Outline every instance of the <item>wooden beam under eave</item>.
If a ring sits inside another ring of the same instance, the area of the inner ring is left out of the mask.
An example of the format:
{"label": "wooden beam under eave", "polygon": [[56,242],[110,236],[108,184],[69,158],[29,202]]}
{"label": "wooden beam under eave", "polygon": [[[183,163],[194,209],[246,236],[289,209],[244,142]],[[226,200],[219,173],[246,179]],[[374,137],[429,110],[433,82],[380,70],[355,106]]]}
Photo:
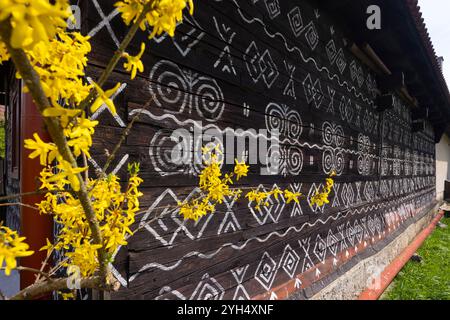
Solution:
{"label": "wooden beam under eave", "polygon": [[375,63],[360,49],[356,43],[352,42],[352,43],[348,45],[349,50],[362,62],[367,66],[375,73],[379,75],[384,73],[382,69]]}
{"label": "wooden beam under eave", "polygon": [[377,66],[377,67],[381,69],[383,73],[387,75],[391,75],[392,73],[390,70],[384,63],[381,59],[370,46],[369,44],[365,43],[362,45],[362,49],[365,54],[372,59]]}
{"label": "wooden beam under eave", "polygon": [[[387,67],[381,59],[371,47],[369,44],[365,43],[362,46],[362,50],[373,62],[384,74],[389,76],[392,75],[392,71]],[[413,107],[418,107],[418,104],[417,99],[413,98],[409,93],[405,85],[403,85],[400,89],[396,90],[396,91],[402,99]]]}

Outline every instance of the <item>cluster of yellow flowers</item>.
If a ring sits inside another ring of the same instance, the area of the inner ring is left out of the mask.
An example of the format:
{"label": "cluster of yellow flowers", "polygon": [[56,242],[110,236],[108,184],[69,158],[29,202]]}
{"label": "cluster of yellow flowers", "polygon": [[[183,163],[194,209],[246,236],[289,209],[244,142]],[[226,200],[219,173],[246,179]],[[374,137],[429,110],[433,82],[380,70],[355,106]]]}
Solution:
{"label": "cluster of yellow flowers", "polygon": [[142,62],[141,59],[142,56],[145,51],[145,43],[141,43],[141,49],[137,56],[132,56],[129,54],[125,52],[122,56],[128,60],[124,64],[124,68],[125,68],[127,72],[131,72],[131,78],[132,80],[136,77],[137,71],[142,72],[144,71],[144,67]]}
{"label": "cluster of yellow flowers", "polygon": [[[135,215],[139,208],[139,198],[143,194],[137,190],[142,181],[138,176],[139,168],[137,164],[129,165],[130,175],[126,191],[122,193],[119,178],[113,175],[98,179],[89,179],[87,185],[97,219],[99,223],[104,243],[100,245],[93,244],[89,224],[79,200],[68,191],[54,192],[48,192],[43,201],[38,204],[39,209],[42,214],[52,214],[56,222],[62,226],[54,243],[49,242],[40,250],[48,250],[48,254],[54,250],[68,250],[65,254],[67,259],[62,266],[77,266],[80,270],[80,274],[84,277],[93,275],[98,268],[97,249],[103,246],[111,259],[120,245],[127,245],[126,236],[133,234],[129,227],[135,222]],[[63,179],[54,179],[50,172],[51,168],[46,168],[41,174],[42,187],[48,190],[60,190],[64,185]]]}
{"label": "cluster of yellow flowers", "polygon": [[260,192],[262,191],[253,190],[247,193],[246,196],[250,202],[256,202],[255,208],[259,210],[262,204],[264,206],[269,206],[270,204],[268,201],[271,196],[273,195],[277,201],[280,195],[284,195],[287,204],[293,201],[299,204],[299,199],[302,195],[301,193],[293,192],[287,189],[282,190],[278,188],[274,188],[274,189],[270,191],[266,191]]}
{"label": "cluster of yellow flowers", "polygon": [[[215,148],[203,147],[202,151],[205,165],[199,176],[199,187],[202,193],[199,197],[192,200],[178,203],[179,213],[186,219],[190,219],[196,221],[203,216],[216,211],[216,205],[223,203],[225,197],[231,197],[236,200],[240,198],[242,190],[238,188],[231,188],[230,185],[234,184],[233,177],[236,181],[248,175],[249,166],[243,161],[239,162],[236,158],[234,172],[223,174],[221,170],[221,163],[218,159],[217,153],[221,153],[217,145]],[[277,201],[280,195],[283,195],[287,204],[292,202],[299,203],[302,194],[298,192],[293,192],[287,189],[282,190],[277,187],[270,191],[265,191],[251,190],[245,196],[250,203],[255,203],[255,208],[259,210],[263,206],[270,206],[269,199],[272,195]],[[313,196],[311,201],[321,206],[329,202],[328,198],[334,182],[332,178],[334,172],[326,180],[326,185],[322,192],[318,192]]]}
{"label": "cluster of yellow flowers", "polygon": [[5,45],[5,44],[0,41],[0,63],[1,65],[4,61],[8,61],[10,58],[9,54]]}
{"label": "cluster of yellow flowers", "polygon": [[221,152],[218,145],[214,148],[205,147],[202,149],[205,167],[202,170],[199,176],[199,187],[202,193],[200,197],[186,202],[178,202],[180,213],[186,219],[190,219],[196,221],[203,216],[215,212],[217,204],[223,203],[225,197],[239,197],[241,192],[240,190],[233,190],[230,186],[233,182],[234,176],[237,181],[243,177],[247,176],[249,167],[244,162],[240,162],[236,160],[236,164],[233,173],[229,173],[223,174],[221,170],[221,161],[219,161],[218,156]]}
{"label": "cluster of yellow flowers", "polygon": [[[167,32],[173,38],[177,24],[183,20],[183,10],[188,6],[192,16],[194,7],[192,0],[125,0],[116,2],[115,5],[120,13],[123,20],[128,26],[131,23],[137,23],[141,14],[145,12],[145,16],[140,23],[139,27],[144,31],[151,26],[152,31],[149,37],[150,39],[157,35]],[[132,80],[136,77],[137,71],[144,72],[144,66],[141,59],[145,51],[145,43],[141,43],[140,51],[135,57],[126,52],[121,55],[127,60],[123,65],[126,71],[131,73]]]}
{"label": "cluster of yellow flowers", "polygon": [[59,28],[56,37],[46,42],[42,41],[38,43],[30,50],[24,51],[29,55],[29,59],[34,68],[39,75],[45,94],[52,102],[54,106],[58,105],[58,100],[62,99],[65,105],[76,106],[87,97],[92,86],[85,82],[83,78],[85,75],[85,68],[87,64],[87,54],[91,51],[91,47],[88,36],[83,36],[77,32],[67,32]]}
{"label": "cluster of yellow flowers", "polygon": [[41,42],[47,43],[55,38],[58,28],[66,28],[66,21],[69,17],[70,13],[67,0],[57,0],[53,1],[43,0],[2,0],[0,3],[0,22],[10,18],[10,24],[12,29],[11,40],[11,46],[16,49],[21,48],[31,50],[37,44]]}
{"label": "cluster of yellow flowers", "polygon": [[336,175],[333,171],[328,178],[326,178],[325,184],[326,185],[322,187],[322,190],[317,190],[310,199],[311,206],[317,205],[317,206],[321,207],[329,203],[329,199],[328,199],[333,187],[334,183],[333,177]]}
{"label": "cluster of yellow flowers", "polygon": [[16,231],[12,231],[12,230],[4,226],[0,226],[0,269],[5,269],[5,274],[10,275],[12,269],[16,269],[17,263],[16,258],[24,257],[32,255],[34,251],[28,251],[29,247],[25,242],[24,244],[25,237],[19,237]]}
{"label": "cluster of yellow flowers", "polygon": [[[73,155],[77,161],[80,156],[90,157],[93,135],[98,122],[89,119],[86,112],[79,107],[93,89],[97,93],[95,101],[91,104],[90,111],[95,112],[104,104],[115,114],[116,110],[111,97],[119,88],[120,82],[113,88],[105,91],[94,82],[90,83],[86,81],[85,70],[91,48],[88,37],[76,32],[67,31],[67,20],[70,16],[69,0],[1,0],[0,5],[0,23],[11,27],[11,39],[0,39],[0,63],[11,59],[7,48],[22,49],[39,77],[42,88],[48,99],[49,105],[41,114],[45,117],[57,119]],[[41,250],[65,250],[65,266],[73,265],[79,267],[83,276],[93,275],[98,268],[97,249],[102,245],[110,259],[120,245],[126,244],[127,235],[131,233],[130,227],[139,208],[139,198],[142,194],[137,190],[142,181],[138,176],[139,167],[135,165],[130,166],[130,175],[126,191],[122,192],[119,177],[112,175],[96,179],[86,179],[88,194],[98,221],[104,244],[94,245],[89,224],[79,199],[75,194],[81,187],[80,173],[87,171],[87,167],[75,167],[62,156],[55,143],[43,141],[36,132],[32,138],[25,140],[25,148],[31,150],[30,158],[39,158],[40,164],[44,167],[40,174],[41,189],[48,192],[45,196],[45,200],[37,205],[41,213],[53,215],[55,221],[61,225],[61,231],[53,243],[48,242]],[[0,234],[0,266],[6,261],[8,275],[16,265],[15,258],[33,253],[25,250],[29,247],[9,229],[2,227]],[[125,54],[128,64],[124,67],[135,77],[137,71],[143,71],[143,65],[140,60],[146,47],[143,43],[140,53],[135,57]]]}
{"label": "cluster of yellow flowers", "polygon": [[122,18],[127,25],[136,22],[146,6],[150,6],[143,20],[140,24],[140,27],[144,32],[148,26],[152,27],[152,31],[149,38],[167,32],[170,36],[174,36],[175,29],[178,23],[182,21],[183,17],[182,11],[188,6],[192,16],[194,7],[192,0],[124,0],[116,3],[115,5],[122,16]]}

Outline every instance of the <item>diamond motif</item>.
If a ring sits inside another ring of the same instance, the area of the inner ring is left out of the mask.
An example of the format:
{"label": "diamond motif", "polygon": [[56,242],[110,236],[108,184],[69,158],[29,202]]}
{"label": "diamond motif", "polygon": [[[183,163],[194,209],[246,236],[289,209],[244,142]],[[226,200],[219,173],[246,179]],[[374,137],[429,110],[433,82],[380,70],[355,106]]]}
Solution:
{"label": "diamond motif", "polygon": [[266,251],[263,255],[261,260],[256,270],[255,274],[255,278],[268,292],[272,285],[276,275],[277,271],[277,264]]}
{"label": "diamond motif", "polygon": [[280,265],[287,274],[292,278],[294,277],[297,267],[299,263],[300,259],[296,252],[289,246],[291,245],[287,245],[284,250],[283,255],[280,261]]}

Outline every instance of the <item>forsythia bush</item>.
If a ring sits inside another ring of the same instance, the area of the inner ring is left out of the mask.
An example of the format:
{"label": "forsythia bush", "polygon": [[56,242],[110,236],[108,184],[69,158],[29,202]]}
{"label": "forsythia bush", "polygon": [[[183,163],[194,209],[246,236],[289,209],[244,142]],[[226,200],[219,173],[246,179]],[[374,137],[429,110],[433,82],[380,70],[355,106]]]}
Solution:
{"label": "forsythia bush", "polygon": [[[105,104],[113,114],[117,112],[111,97],[119,88],[120,82],[111,88],[103,89],[104,84],[119,60],[124,59],[123,66],[133,80],[145,68],[141,60],[146,48],[145,42],[141,44],[140,51],[135,57],[125,50],[138,29],[149,32],[149,38],[165,32],[172,36],[178,23],[182,21],[183,10],[187,8],[193,13],[193,0],[123,0],[115,3],[125,24],[130,26],[129,34],[111,60],[109,66],[98,82],[87,82],[85,72],[91,47],[88,36],[67,30],[67,20],[72,18],[67,0],[1,0],[0,5],[0,63],[10,60],[16,65],[18,79],[23,77],[26,88],[32,95],[46,123],[53,142],[43,141],[36,132],[31,139],[25,140],[25,147],[31,151],[29,157],[38,159],[43,168],[40,174],[40,190],[45,191],[44,200],[37,204],[40,214],[53,216],[55,222],[61,226],[53,242],[49,242],[40,250],[47,250],[49,256],[54,249],[63,252],[61,266],[71,270],[77,267],[82,277],[86,278],[104,272],[107,268],[119,246],[127,244],[127,236],[132,234],[131,227],[139,210],[139,198],[142,194],[138,189],[143,180],[138,177],[139,165],[133,164],[128,167],[129,177],[127,183],[122,184],[116,175],[103,173],[94,178],[88,176],[86,167],[78,165],[89,158],[93,134],[98,123],[88,116]],[[234,182],[246,176],[249,168],[244,162],[236,160],[234,172],[222,174],[217,156],[211,155],[199,177],[199,185],[203,195],[189,202],[179,203],[179,212],[186,219],[198,220],[202,216],[215,212],[217,204],[223,203],[225,197],[241,197],[242,190],[230,187]],[[8,228],[0,225],[0,267],[8,275],[17,265],[16,259],[33,254],[22,237]],[[272,195],[276,198],[282,193],[288,202],[298,202],[301,194],[277,189],[270,192],[249,191],[246,195],[249,201],[255,202],[257,207],[268,204],[267,199]],[[326,203],[333,184],[330,176],[324,189],[313,196],[313,201],[319,205]],[[63,298],[73,297],[70,293],[61,293]],[[205,154],[213,151],[205,148]],[[103,280],[108,281],[106,275]]]}
{"label": "forsythia bush", "polygon": [[[178,203],[180,211],[184,218],[196,221],[201,217],[216,211],[216,205],[222,203],[226,197],[230,197],[236,200],[241,197],[243,190],[230,187],[233,183],[248,175],[249,166],[243,161],[235,160],[234,172],[230,173],[222,173],[221,168],[221,163],[217,154],[221,153],[219,146],[213,148],[203,147],[204,168],[199,175],[199,187],[201,191],[201,196],[192,200]],[[276,200],[282,194],[288,204],[293,201],[299,203],[302,194],[297,192],[293,192],[287,189],[282,190],[277,187],[270,191],[263,191],[251,190],[245,196],[250,203],[255,203],[255,209],[260,209],[261,206],[269,206],[269,197],[274,196]],[[310,198],[311,205],[315,205],[322,206],[329,203],[328,197],[332,190],[334,182],[332,178],[335,174],[333,171],[326,180],[326,183],[322,190],[317,190]]]}
{"label": "forsythia bush", "polygon": [[[43,169],[40,175],[41,189],[47,192],[43,201],[37,204],[41,214],[52,215],[61,228],[52,244],[49,240],[41,250],[53,251],[65,249],[62,266],[79,268],[82,277],[93,276],[102,264],[110,263],[118,246],[126,244],[126,236],[133,233],[130,228],[139,209],[139,197],[143,194],[137,190],[142,181],[138,176],[139,166],[135,164],[129,166],[129,179],[124,191],[117,176],[104,174],[96,179],[86,177],[88,168],[78,166],[83,158],[89,158],[93,135],[98,122],[90,119],[88,111],[94,112],[104,104],[115,114],[116,109],[110,97],[118,90],[120,83],[105,91],[100,84],[86,82],[85,71],[91,47],[88,36],[67,30],[67,20],[72,18],[68,0],[1,0],[0,5],[0,63],[12,59],[18,70],[17,77],[22,78],[21,70],[12,53],[24,53],[40,82],[31,84],[41,88],[47,100],[40,110],[43,117],[51,119],[63,138],[60,146],[55,142],[45,142],[35,133],[32,139],[25,140],[25,148],[31,149],[30,158],[38,158]],[[151,29],[149,38],[165,32],[173,36],[177,23],[182,20],[182,11],[188,6],[192,14],[193,5],[191,0],[126,0],[115,3],[126,25],[138,23],[141,30]],[[3,225],[0,229],[0,267],[8,273],[18,265],[15,259],[33,254],[17,233]],[[123,49],[119,57],[125,59],[124,68],[131,73],[131,79],[144,69],[141,59],[146,47],[143,42],[140,52],[135,57]],[[95,243],[92,229],[93,219],[98,226],[102,241]],[[83,194],[94,214],[94,218],[87,215],[81,198]],[[105,253],[105,261],[100,261],[99,250]],[[24,79],[27,86],[25,90],[30,90],[28,79]],[[82,107],[85,103],[89,106],[89,110]]]}

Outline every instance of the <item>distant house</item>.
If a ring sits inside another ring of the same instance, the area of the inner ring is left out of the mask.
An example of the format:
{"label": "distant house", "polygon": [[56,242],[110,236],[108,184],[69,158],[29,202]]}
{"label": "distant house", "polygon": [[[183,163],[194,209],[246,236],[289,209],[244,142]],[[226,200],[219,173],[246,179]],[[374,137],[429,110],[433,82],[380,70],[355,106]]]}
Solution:
{"label": "distant house", "polygon": [[450,198],[450,143],[450,139],[448,135],[444,134],[438,144],[436,144],[436,191],[438,200],[449,200]]}
{"label": "distant house", "polygon": [[[132,81],[122,69],[117,69],[107,87],[123,83],[114,99],[119,115],[113,116],[104,107],[92,116],[101,120],[90,162],[93,167],[102,165],[106,158],[105,149],[111,150],[131,118],[150,101],[132,130],[112,168],[125,179],[127,161],[140,161],[144,194],[141,205],[145,212],[137,218],[138,232],[128,239],[130,245],[119,249],[113,271],[123,287],[112,298],[163,299],[259,299],[354,298],[366,285],[366,281],[376,270],[358,271],[361,277],[351,276],[360,261],[373,261],[375,255],[387,264],[401,250],[432,217],[442,198],[442,181],[448,173],[441,172],[441,154],[448,163],[448,124],[450,117],[449,93],[416,1],[374,1],[381,9],[381,29],[369,29],[367,24],[369,1],[345,1],[218,0],[196,2],[195,14],[180,25],[173,39],[165,35],[154,38],[144,58],[145,72]],[[245,187],[253,186],[265,191],[280,186],[306,195],[300,204],[287,203],[283,197],[270,199],[269,206],[259,209],[242,201],[227,200],[215,214],[202,218],[198,223],[183,221],[176,210],[176,203],[194,195],[200,165],[193,162],[174,162],[170,155],[179,142],[176,138],[177,129],[200,134],[192,136],[189,146],[193,148],[211,142],[211,135],[221,135],[224,152],[233,158],[242,156],[226,139],[236,139],[238,128],[246,141],[243,156],[257,156],[248,150],[252,135],[262,129],[269,135],[279,131],[279,172],[274,175],[263,175],[266,164],[259,161],[251,165],[251,175],[242,181]],[[127,31],[110,1],[102,0],[78,0],[82,14],[82,33],[92,36],[93,50],[90,58],[89,77],[96,78]],[[28,164],[21,142],[31,131],[40,129],[38,122],[21,122],[32,107],[9,71],[0,73],[8,77],[6,193],[24,191],[24,160]],[[311,205],[309,199],[332,170],[338,174],[329,204],[322,208]],[[8,223],[23,228],[32,223],[16,207],[8,212]],[[129,51],[136,53],[147,35],[140,34]],[[442,142],[436,154],[435,143]],[[394,241],[400,245],[385,247]]]}

